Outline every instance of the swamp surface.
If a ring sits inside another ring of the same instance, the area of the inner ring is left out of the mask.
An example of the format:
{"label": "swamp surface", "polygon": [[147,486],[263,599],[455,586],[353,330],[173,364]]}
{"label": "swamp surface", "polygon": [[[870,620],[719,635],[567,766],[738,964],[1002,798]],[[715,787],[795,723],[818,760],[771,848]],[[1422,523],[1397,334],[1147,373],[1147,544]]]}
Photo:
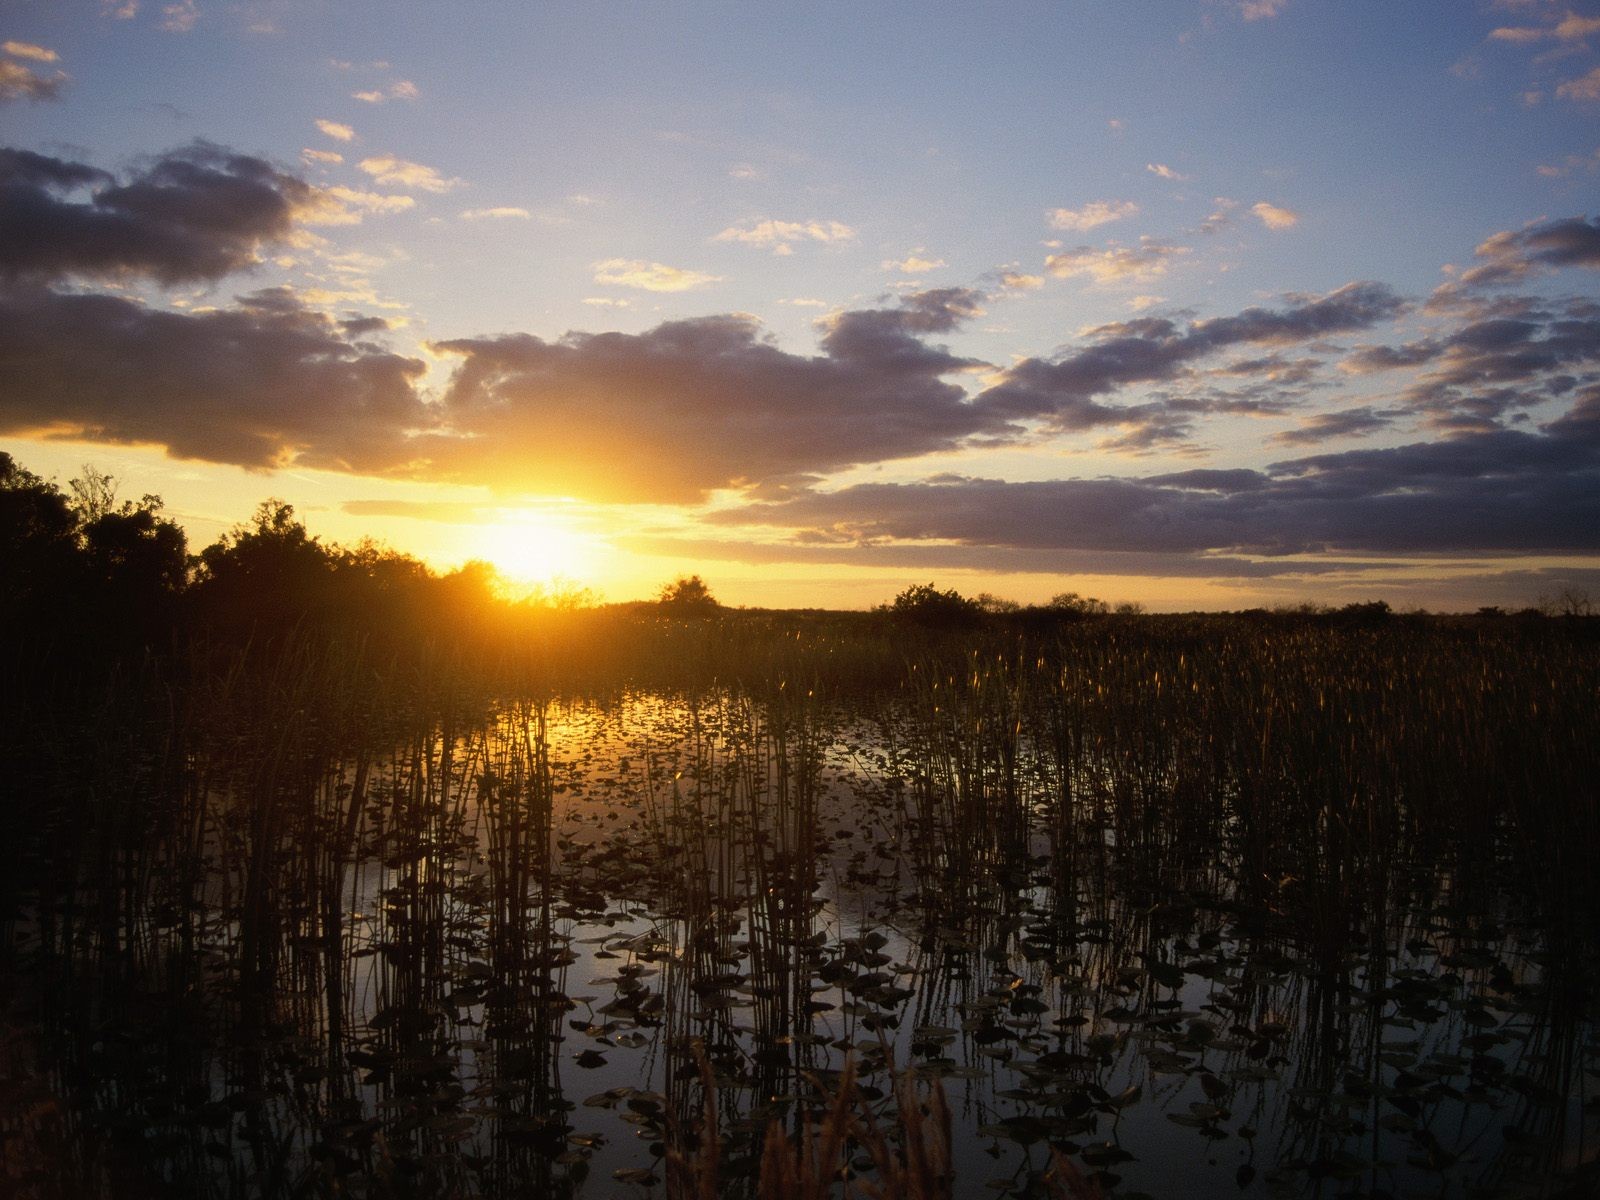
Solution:
{"label": "swamp surface", "polygon": [[721,1195],[753,1188],[768,1128],[799,1131],[853,1063],[861,1109],[893,1141],[897,1102],[942,1091],[951,1112],[955,1196],[1047,1196],[1052,1151],[1065,1155],[1102,1194],[1124,1198],[1588,1195],[1600,1134],[1600,1027],[1595,992],[1599,653],[1591,638],[1442,629],[1255,628],[1141,619],[1028,638],[901,639],[871,680],[838,668],[863,648],[802,631],[747,677],[464,686],[442,669],[381,676],[324,651],[283,649],[233,671],[123,684],[30,741],[60,748],[16,842],[0,1074],[3,1184],[26,1196],[653,1196],[668,1190],[667,1156],[719,1137]]}

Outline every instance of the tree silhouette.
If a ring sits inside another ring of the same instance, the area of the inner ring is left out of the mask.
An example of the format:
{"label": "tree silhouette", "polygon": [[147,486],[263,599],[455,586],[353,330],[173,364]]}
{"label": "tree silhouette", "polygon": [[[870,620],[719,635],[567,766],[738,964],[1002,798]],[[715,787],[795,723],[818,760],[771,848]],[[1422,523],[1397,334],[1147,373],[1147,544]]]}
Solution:
{"label": "tree silhouette", "polygon": [[886,610],[895,618],[927,626],[959,626],[975,624],[981,619],[983,609],[978,601],[965,597],[953,589],[941,591],[930,583],[910,586],[896,596]]}
{"label": "tree silhouette", "polygon": [[681,615],[702,614],[712,612],[720,608],[720,604],[713,596],[708,585],[696,574],[678,578],[662,587],[658,595],[658,603],[664,608]]}

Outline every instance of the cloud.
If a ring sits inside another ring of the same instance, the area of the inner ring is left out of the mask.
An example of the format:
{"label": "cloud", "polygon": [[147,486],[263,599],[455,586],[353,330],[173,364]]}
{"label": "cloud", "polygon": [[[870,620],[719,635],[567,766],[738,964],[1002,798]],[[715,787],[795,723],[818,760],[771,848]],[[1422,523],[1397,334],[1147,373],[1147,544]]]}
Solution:
{"label": "cloud", "polygon": [[434,477],[516,482],[533,489],[611,500],[692,501],[719,487],[783,485],[846,466],[954,448],[975,434],[1005,434],[1008,422],[968,403],[964,391],[941,377],[971,364],[921,340],[926,334],[948,332],[979,311],[977,295],[964,289],[940,289],[908,297],[899,307],[842,313],[825,328],[821,356],[792,355],[771,344],[752,319],[730,315],[669,322],[641,334],[571,334],[552,342],[528,335],[459,339],[433,344],[433,351],[460,359],[443,399],[445,431],[412,441]]}
{"label": "cloud", "polygon": [[178,0],[178,2],[163,6],[161,28],[167,32],[178,33],[186,33],[192,30],[198,22],[201,16],[196,0]]}
{"label": "cloud", "polygon": [[1267,579],[1287,575],[1313,577],[1361,568],[1365,563],[1328,559],[1254,559],[1214,554],[1190,557],[1138,552],[1079,551],[927,542],[859,542],[806,535],[782,541],[756,540],[740,532],[730,539],[652,536],[615,536],[609,540],[620,549],[701,561],[732,561],[756,564],[786,563],[837,564],[906,570],[977,570],[1018,574],[1137,575],[1182,578],[1212,578]]}
{"label": "cloud", "polygon": [[713,241],[772,247],[775,253],[790,252],[795,243],[808,241],[829,244],[854,241],[858,233],[851,227],[836,220],[789,221],[764,219],[726,228],[713,237]]}
{"label": "cloud", "polygon": [[1586,155],[1570,154],[1565,157],[1560,165],[1544,164],[1536,168],[1538,175],[1548,178],[1562,178],[1580,169],[1592,174],[1600,170],[1600,148]]}
{"label": "cloud", "polygon": [[360,160],[358,168],[373,178],[375,182],[387,186],[410,188],[435,193],[444,193],[464,185],[464,179],[444,177],[434,168],[389,155],[379,155]]}
{"label": "cloud", "polygon": [[1178,555],[1199,563],[1214,554],[1547,554],[1600,552],[1600,421],[1585,427],[1582,417],[1564,429],[1553,423],[1540,433],[1501,431],[1380,450],[1356,450],[1277,462],[1262,471],[1203,469],[1126,479],[1070,479],[1024,483],[957,477],[903,484],[867,483],[828,492],[803,490],[781,500],[748,504],[707,518],[716,523],[784,528],[812,541],[871,543],[885,539],[944,541],[966,546],[1023,550]]}
{"label": "cloud", "polygon": [[325,119],[316,119],[315,125],[323,134],[333,139],[344,142],[352,141],[355,137],[355,132],[351,126]]}
{"label": "cloud", "polygon": [[1298,428],[1278,433],[1271,439],[1279,444],[1294,445],[1308,445],[1345,437],[1360,437],[1386,429],[1401,412],[1397,410],[1378,410],[1367,405],[1339,411],[1315,414],[1307,418]]}
{"label": "cloud", "polygon": [[1180,173],[1165,164],[1155,163],[1147,163],[1146,168],[1147,172],[1153,173],[1159,177],[1171,181],[1187,181],[1192,177]]}
{"label": "cloud", "polygon": [[362,90],[351,93],[352,98],[366,103],[379,104],[391,99],[410,101],[420,98],[420,89],[410,80],[400,80],[384,89]]}
{"label": "cloud", "polygon": [[1288,0],[1236,0],[1236,6],[1243,20],[1250,22],[1277,17],[1288,6]]}
{"label": "cloud", "polygon": [[1464,293],[1521,281],[1545,272],[1571,267],[1600,268],[1600,218],[1570,217],[1537,222],[1517,231],[1500,231],[1486,239],[1475,249],[1475,257],[1482,262],[1436,290],[1429,305],[1441,309],[1459,300]]}
{"label": "cloud", "polygon": [[686,291],[723,281],[723,277],[642,260],[628,260],[617,258],[594,263],[594,280],[598,283],[629,287],[655,292],[673,293]]}
{"label": "cloud", "polygon": [[1295,297],[1281,309],[1250,308],[1232,316],[1194,322],[1185,327],[1168,318],[1144,317],[1091,330],[1089,344],[1055,359],[1026,358],[1008,367],[980,397],[980,403],[1016,418],[1045,418],[1058,428],[1070,430],[1110,425],[1160,424],[1172,435],[1171,418],[1185,410],[1164,404],[1125,407],[1102,404],[1097,398],[1131,385],[1166,382],[1175,379],[1192,364],[1236,346],[1284,346],[1369,327],[1397,316],[1403,305],[1397,296],[1383,284],[1356,282],[1320,297]]}
{"label": "cloud", "polygon": [[414,208],[416,202],[410,196],[375,193],[356,190],[341,185],[316,189],[309,200],[301,206],[297,214],[300,223],[311,226],[334,226],[359,224],[365,215],[382,215],[403,212]]}
{"label": "cloud", "polygon": [[1561,83],[1556,90],[1558,98],[1584,102],[1600,101],[1600,67],[1595,67],[1582,77]]}
{"label": "cloud", "polygon": [[1133,201],[1095,201],[1077,210],[1057,208],[1047,212],[1047,220],[1051,228],[1082,232],[1135,215],[1140,209]]}
{"label": "cloud", "polygon": [[999,286],[1005,290],[1015,292],[1037,290],[1043,287],[1043,276],[1012,270],[1002,270],[997,277]]}
{"label": "cloud", "polygon": [[[5,182],[48,213],[52,238],[0,236],[0,261],[14,285],[0,295],[0,431],[151,443],[181,454],[249,465],[294,462],[379,474],[628,501],[695,502],[720,489],[740,489],[754,502],[728,520],[772,525],[817,539],[944,538],[982,555],[1046,546],[1054,553],[1164,554],[1382,552],[1429,546],[1492,549],[1544,508],[1547,549],[1600,503],[1600,307],[1586,300],[1479,303],[1467,320],[1396,347],[1364,346],[1337,363],[1346,376],[1406,368],[1418,373],[1387,407],[1361,402],[1307,416],[1275,440],[1293,446],[1371,434],[1417,416],[1444,438],[1383,459],[1321,454],[1255,471],[1189,471],[1130,480],[1072,479],[1030,485],[968,480],[818,492],[821,477],[849,467],[1096,430],[1110,451],[1192,450],[1195,423],[1214,414],[1284,415],[1334,375],[1328,340],[1396,319],[1405,305],[1388,287],[1364,281],[1208,319],[1143,315],[1090,329],[1064,351],[995,368],[941,344],[983,313],[990,296],[973,288],[939,288],[821,318],[816,353],[787,353],[751,318],[729,314],[666,322],[641,333],[573,332],[552,340],[521,333],[435,341],[429,349],[449,364],[448,383],[434,401],[419,392],[421,365],[372,342],[373,325],[335,321],[283,290],[259,292],[217,312],[162,313],[117,297],[57,294],[37,283],[95,274],[204,279],[248,261],[288,223],[412,199],[314,187],[214,147],[194,147],[147,166],[126,182],[83,164],[7,150]],[[276,221],[234,224],[229,244],[200,271],[189,260],[123,236],[59,236],[78,222],[127,217],[169,223],[241,209],[211,177],[279,197]],[[1591,223],[1576,217],[1501,235],[1480,265],[1541,271],[1594,259]],[[647,261],[611,260],[595,265],[603,283],[680,287],[699,274]],[[1495,487],[1520,511],[1498,516],[1486,507]],[[43,246],[66,261],[5,261]],[[114,199],[129,190],[148,199],[129,208]],[[28,207],[5,203],[6,221]]]}
{"label": "cloud", "polygon": [[1341,370],[1351,374],[1364,375],[1416,366],[1432,360],[1438,353],[1437,343],[1414,343],[1403,347],[1377,346],[1363,347],[1350,355],[1339,364]]}
{"label": "cloud", "polygon": [[460,217],[465,220],[500,219],[531,219],[531,213],[526,208],[506,206],[490,207],[464,210],[460,213]]}
{"label": "cloud", "polygon": [[1600,31],[1600,18],[1583,17],[1570,11],[1555,25],[1530,27],[1524,26],[1495,28],[1489,35],[1490,39],[1515,44],[1525,45],[1545,40],[1572,42],[1580,41]]}
{"label": "cloud", "polygon": [[946,260],[921,257],[921,251],[909,253],[903,260],[886,260],[881,263],[882,270],[897,272],[903,275],[918,275],[947,266]]}
{"label": "cloud", "polygon": [[1427,369],[1401,396],[1415,410],[1425,413],[1434,426],[1449,433],[1493,429],[1528,409],[1571,394],[1600,369],[1600,316],[1581,301],[1563,310],[1533,312],[1523,317],[1492,317],[1468,322],[1450,335],[1405,345],[1395,353],[1427,364]]}
{"label": "cloud", "polygon": [[121,20],[127,20],[132,19],[136,16],[140,6],[139,0],[101,0],[100,10],[103,17]]}
{"label": "cloud", "polygon": [[0,103],[24,99],[35,102],[56,99],[68,78],[64,73],[59,71],[48,77],[39,74],[19,63],[0,59]]}
{"label": "cloud", "polygon": [[0,433],[164,446],[174,456],[260,468],[294,463],[330,469],[363,471],[391,468],[405,456],[405,431],[428,420],[414,387],[426,365],[361,340],[370,324],[345,325],[303,307],[284,289],[259,292],[228,309],[194,313],[163,312],[120,297],[21,288],[0,293]]}
{"label": "cloud", "polygon": [[44,63],[54,63],[59,61],[59,53],[35,44],[11,40],[4,42],[0,47],[4,53],[13,57]]}
{"label": "cloud", "polygon": [[255,264],[261,247],[286,239],[297,216],[318,211],[324,204],[315,188],[261,160],[198,141],[153,159],[122,183],[108,173],[82,164],[15,149],[0,149],[0,277],[48,280],[72,276],[110,278],[140,274],[166,284],[215,279]]}
{"label": "cloud", "polygon": [[335,165],[342,164],[344,160],[343,156],[335,152],[319,150],[310,148],[303,148],[301,154],[305,161],[327,165]]}
{"label": "cloud", "polygon": [[1171,260],[1188,252],[1188,248],[1143,239],[1137,247],[1114,247],[1103,250],[1082,247],[1048,256],[1045,269],[1057,277],[1089,276],[1097,283],[1106,284],[1124,281],[1145,281],[1164,275]]}
{"label": "cloud", "polygon": [[1251,211],[1270,230],[1280,230],[1290,228],[1297,224],[1300,219],[1299,214],[1291,210],[1262,201],[1251,206]]}

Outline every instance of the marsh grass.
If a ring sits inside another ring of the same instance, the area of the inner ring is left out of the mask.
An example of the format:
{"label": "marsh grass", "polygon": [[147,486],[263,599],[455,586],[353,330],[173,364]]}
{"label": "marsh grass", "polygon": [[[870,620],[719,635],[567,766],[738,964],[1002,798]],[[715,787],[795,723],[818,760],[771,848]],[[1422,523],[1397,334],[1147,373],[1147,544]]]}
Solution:
{"label": "marsh grass", "polygon": [[[722,617],[601,623],[409,650],[305,634],[131,664],[91,689],[60,679],[5,714],[20,803],[7,809],[3,1160],[19,1195],[571,1195],[597,1163],[623,1188],[663,1185],[673,1194],[825,1195],[849,1173],[861,1196],[972,1194],[973,1141],[993,1146],[1011,1195],[1110,1193],[1179,1138],[1236,1148],[1239,1177],[1297,1196],[1332,1178],[1374,1191],[1418,1180],[1493,1188],[1569,1177],[1593,1156],[1594,984],[1600,650],[1584,626],[1378,625],[1108,617],[1054,628],[903,632],[880,621]],[[580,1100],[573,1076],[637,1063],[632,1079]]]}

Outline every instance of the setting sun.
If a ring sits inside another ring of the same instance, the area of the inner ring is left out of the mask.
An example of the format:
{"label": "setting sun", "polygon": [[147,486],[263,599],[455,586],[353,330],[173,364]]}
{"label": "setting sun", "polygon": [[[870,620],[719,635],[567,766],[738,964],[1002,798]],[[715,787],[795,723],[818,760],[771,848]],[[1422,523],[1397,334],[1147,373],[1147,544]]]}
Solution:
{"label": "setting sun", "polygon": [[592,578],[597,568],[601,547],[596,539],[580,530],[571,522],[545,512],[509,514],[498,523],[481,527],[472,537],[470,556],[488,561],[509,582],[520,584],[548,584],[558,579],[586,582]]}

